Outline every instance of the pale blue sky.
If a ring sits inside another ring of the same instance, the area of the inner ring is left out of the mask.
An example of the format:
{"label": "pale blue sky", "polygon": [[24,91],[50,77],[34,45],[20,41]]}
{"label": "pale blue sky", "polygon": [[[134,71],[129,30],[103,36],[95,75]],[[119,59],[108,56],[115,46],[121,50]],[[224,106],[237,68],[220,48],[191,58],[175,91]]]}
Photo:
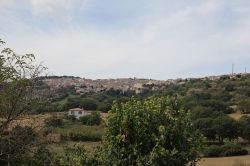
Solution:
{"label": "pale blue sky", "polygon": [[246,66],[250,72],[250,1],[246,0],[126,0],[6,0],[0,0],[0,37],[7,42],[7,46],[12,48],[19,53],[34,53],[39,61],[43,61],[49,68],[50,73],[57,75],[71,75],[89,78],[105,78],[138,77],[159,79],[195,77],[231,73],[231,64],[235,63],[235,72],[243,72]]}

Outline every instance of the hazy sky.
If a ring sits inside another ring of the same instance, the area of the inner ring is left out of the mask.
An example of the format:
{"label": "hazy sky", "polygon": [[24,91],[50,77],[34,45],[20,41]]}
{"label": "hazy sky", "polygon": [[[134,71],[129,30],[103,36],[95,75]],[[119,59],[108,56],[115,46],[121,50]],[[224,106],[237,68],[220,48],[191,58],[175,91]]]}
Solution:
{"label": "hazy sky", "polygon": [[250,72],[250,0],[0,0],[0,38],[7,42],[7,46],[13,48],[18,53],[34,53],[39,61],[43,61],[53,75],[71,75],[89,78],[110,78],[133,77],[163,79],[183,77],[194,77],[230,73],[232,63],[234,63],[236,72],[243,72],[246,66]]}

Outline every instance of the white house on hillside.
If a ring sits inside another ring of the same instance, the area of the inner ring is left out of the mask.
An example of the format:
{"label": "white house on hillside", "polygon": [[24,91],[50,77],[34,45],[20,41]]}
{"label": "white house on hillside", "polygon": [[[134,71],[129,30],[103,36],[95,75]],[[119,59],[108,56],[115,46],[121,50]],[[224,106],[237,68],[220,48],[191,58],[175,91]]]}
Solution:
{"label": "white house on hillside", "polygon": [[71,116],[73,115],[74,116],[78,119],[83,116],[85,116],[89,114],[84,110],[80,108],[73,108],[75,109],[71,109],[68,111],[68,115]]}

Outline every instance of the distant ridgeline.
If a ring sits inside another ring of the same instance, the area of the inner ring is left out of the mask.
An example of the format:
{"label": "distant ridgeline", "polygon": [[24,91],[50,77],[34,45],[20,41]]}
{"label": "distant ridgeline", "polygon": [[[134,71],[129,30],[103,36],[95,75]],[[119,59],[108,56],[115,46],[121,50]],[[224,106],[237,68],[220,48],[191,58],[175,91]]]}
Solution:
{"label": "distant ridgeline", "polygon": [[105,79],[100,79],[94,80],[70,76],[56,76],[40,77],[39,79],[43,86],[50,89],[52,101],[53,109],[50,108],[45,111],[65,111],[71,108],[84,107],[84,109],[105,111],[110,110],[113,100],[124,101],[133,96],[140,98],[145,98],[152,95],[165,96],[177,96],[181,99],[183,107],[186,109],[190,109],[198,107],[202,107],[211,108],[212,110],[221,111],[225,113],[230,113],[235,111],[250,112],[250,74],[236,74],[230,75],[212,76],[201,78],[174,79],[164,80],[141,79],[135,78]]}

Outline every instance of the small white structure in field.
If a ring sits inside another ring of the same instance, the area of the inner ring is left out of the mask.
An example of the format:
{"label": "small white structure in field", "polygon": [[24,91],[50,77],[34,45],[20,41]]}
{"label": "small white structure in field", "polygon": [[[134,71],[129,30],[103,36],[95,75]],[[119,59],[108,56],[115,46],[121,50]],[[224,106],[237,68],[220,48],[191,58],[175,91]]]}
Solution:
{"label": "small white structure in field", "polygon": [[75,118],[79,119],[79,118],[87,115],[88,113],[84,110],[80,108],[73,108],[75,109],[70,109],[68,112],[68,116],[75,116]]}

